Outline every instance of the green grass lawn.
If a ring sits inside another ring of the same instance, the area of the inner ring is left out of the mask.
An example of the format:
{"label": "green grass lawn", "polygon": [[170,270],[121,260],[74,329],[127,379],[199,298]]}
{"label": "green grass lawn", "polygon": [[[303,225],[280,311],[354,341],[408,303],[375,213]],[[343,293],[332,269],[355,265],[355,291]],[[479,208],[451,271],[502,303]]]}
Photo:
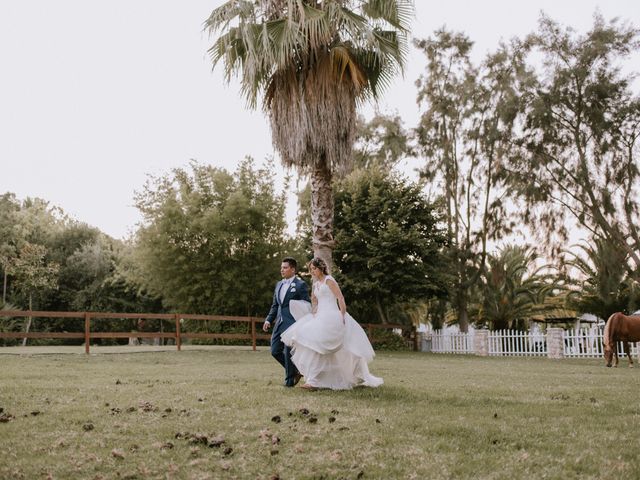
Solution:
{"label": "green grass lawn", "polygon": [[349,478],[517,479],[522,478],[640,478],[640,406],[639,401],[640,369],[606,369],[601,360],[568,360],[487,358],[410,353],[380,352],[371,369],[386,380],[381,388],[336,392],[282,388],[282,370],[265,349],[255,352],[239,348],[215,348],[204,351],[70,355],[7,355],[0,351],[0,414],[6,421],[0,423],[0,478],[24,479],[174,478],[178,479],[255,478]]}

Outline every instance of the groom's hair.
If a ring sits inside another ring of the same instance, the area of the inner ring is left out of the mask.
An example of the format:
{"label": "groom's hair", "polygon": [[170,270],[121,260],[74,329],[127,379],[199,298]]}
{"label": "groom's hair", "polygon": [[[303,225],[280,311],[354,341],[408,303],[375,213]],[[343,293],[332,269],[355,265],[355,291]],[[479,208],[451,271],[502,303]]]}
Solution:
{"label": "groom's hair", "polygon": [[297,273],[297,262],[294,258],[290,257],[285,257],[284,259],[283,257],[282,263],[287,262],[291,268],[292,267]]}

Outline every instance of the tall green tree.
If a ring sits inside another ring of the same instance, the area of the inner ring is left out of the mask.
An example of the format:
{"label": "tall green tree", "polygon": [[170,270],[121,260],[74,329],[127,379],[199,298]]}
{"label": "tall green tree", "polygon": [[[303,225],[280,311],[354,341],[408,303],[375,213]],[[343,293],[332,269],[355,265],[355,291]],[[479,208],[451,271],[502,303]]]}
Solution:
{"label": "tall green tree", "polygon": [[292,242],[285,238],[285,196],[274,192],[274,171],[272,163],[261,169],[255,168],[253,160],[247,158],[239,164],[234,173],[192,162],[189,169],[174,169],[171,173],[151,180],[136,197],[136,205],[144,216],[144,223],[137,233],[133,263],[138,267],[137,280],[151,294],[161,297],[166,308],[191,313],[245,315],[263,315],[272,298],[274,276],[278,271],[281,260],[288,252]]}
{"label": "tall green tree", "polygon": [[446,294],[448,287],[448,267],[443,252],[446,240],[440,224],[441,217],[436,207],[426,199],[419,184],[410,182],[396,174],[392,174],[382,169],[356,170],[336,186],[336,238],[335,261],[339,271],[339,281],[349,303],[349,310],[363,316],[361,320],[376,315],[381,322],[399,321],[410,312],[404,307],[410,303],[416,304]]}
{"label": "tall green tree", "polygon": [[559,243],[567,238],[566,220],[571,219],[594,236],[601,238],[626,254],[625,268],[636,280],[640,279],[640,236],[639,232],[640,180],[638,161],[638,140],[640,136],[640,97],[632,90],[632,76],[622,74],[621,62],[640,47],[639,29],[616,21],[606,22],[597,14],[593,28],[583,36],[543,15],[537,32],[528,39],[533,50],[543,57],[543,68],[538,77],[538,82],[530,87],[520,154],[514,158],[512,184],[527,202],[523,218],[537,230],[545,232],[548,239]]}
{"label": "tall green tree", "polygon": [[[18,291],[23,293],[28,299],[28,309],[33,311],[33,302],[34,296],[41,295],[48,290],[57,288],[57,275],[60,265],[46,261],[46,247],[39,245],[26,242],[23,246],[20,251],[14,267],[16,287]],[[32,323],[32,317],[28,317],[25,330],[28,334]],[[27,338],[23,338],[23,347],[27,342]]]}
{"label": "tall green tree", "polygon": [[[66,218],[61,209],[51,206],[44,200],[36,198],[30,198],[20,201],[12,193],[6,193],[0,197],[0,261],[3,267],[3,299],[26,309],[28,301],[24,288],[18,289],[17,276],[24,274],[17,270],[25,267],[25,259],[20,259],[21,254],[27,255],[31,253],[33,245],[44,248],[45,252],[49,252],[49,243],[55,232],[59,231]],[[38,300],[42,306],[47,290],[41,290],[38,295]],[[45,262],[50,263],[52,259],[46,257]]]}
{"label": "tall green tree", "polygon": [[17,257],[18,253],[23,237],[20,226],[19,213],[21,207],[14,194],[10,193],[5,193],[0,198],[0,264],[2,267],[2,303],[5,303],[7,299],[8,278]]}
{"label": "tall green tree", "polygon": [[334,172],[344,170],[350,161],[356,125],[356,107],[358,102],[369,97],[378,97],[381,89],[405,63],[408,27],[413,12],[411,0],[327,0],[323,1],[311,0],[230,0],[212,12],[205,24],[210,33],[219,34],[209,51],[214,65],[223,62],[227,81],[239,72],[242,93],[251,107],[255,107],[259,96],[263,96],[263,108],[269,117],[274,145],[285,165],[296,167],[311,178],[313,239],[314,254],[332,264],[333,236],[333,203],[332,180]]}
{"label": "tall green tree", "polygon": [[416,133],[417,148],[425,160],[420,174],[434,189],[434,194],[443,202],[450,257],[457,277],[451,293],[451,302],[456,312],[461,330],[466,331],[469,323],[468,308],[471,292],[479,281],[485,265],[488,241],[500,239],[514,228],[512,213],[507,207],[510,190],[504,185],[508,172],[505,168],[510,154],[525,85],[531,82],[531,75],[524,63],[523,46],[516,42],[510,45],[502,45],[497,52],[489,55],[479,67],[474,66],[469,58],[472,44],[468,37],[441,29],[431,39],[415,41],[416,46],[427,56],[426,72],[418,81],[418,102],[423,111]]}

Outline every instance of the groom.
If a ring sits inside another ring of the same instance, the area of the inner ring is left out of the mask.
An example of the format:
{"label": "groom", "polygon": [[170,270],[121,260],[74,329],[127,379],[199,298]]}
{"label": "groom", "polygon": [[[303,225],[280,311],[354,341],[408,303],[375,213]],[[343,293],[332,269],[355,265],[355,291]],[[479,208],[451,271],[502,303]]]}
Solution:
{"label": "groom", "polygon": [[285,368],[285,386],[292,387],[297,384],[301,376],[291,359],[290,348],[282,342],[281,336],[295,321],[289,310],[289,301],[294,300],[301,300],[310,301],[306,283],[300,279],[296,277],[297,263],[295,259],[288,257],[282,260],[280,270],[283,279],[277,283],[274,293],[272,305],[263,325],[263,329],[266,333],[272,324],[274,325],[271,341],[271,355]]}

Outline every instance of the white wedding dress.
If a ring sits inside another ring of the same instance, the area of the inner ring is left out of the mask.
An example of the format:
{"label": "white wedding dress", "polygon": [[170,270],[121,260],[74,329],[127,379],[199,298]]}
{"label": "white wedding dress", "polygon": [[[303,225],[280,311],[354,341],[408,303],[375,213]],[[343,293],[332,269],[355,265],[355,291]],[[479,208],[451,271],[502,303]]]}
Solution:
{"label": "white wedding dress", "polygon": [[290,302],[290,311],[297,321],[281,335],[282,341],[292,349],[292,358],[295,365],[305,378],[305,382],[315,387],[337,390],[348,389],[358,385],[376,387],[383,383],[383,379],[370,374],[368,366],[375,354],[364,330],[350,315],[346,314],[344,323],[334,294],[326,283],[326,279],[334,279],[330,276],[326,276],[323,281],[314,283],[313,291],[317,301],[317,311],[313,315],[309,302],[295,300]]}

